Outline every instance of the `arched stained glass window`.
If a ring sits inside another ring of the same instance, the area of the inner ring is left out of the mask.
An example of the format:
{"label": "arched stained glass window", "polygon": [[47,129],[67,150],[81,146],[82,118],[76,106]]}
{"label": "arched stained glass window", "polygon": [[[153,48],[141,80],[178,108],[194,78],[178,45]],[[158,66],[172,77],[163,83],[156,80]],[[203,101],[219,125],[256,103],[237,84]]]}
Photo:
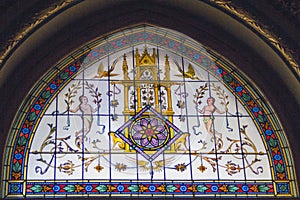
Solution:
{"label": "arched stained glass window", "polygon": [[188,197],[215,196],[249,197],[292,196],[296,194],[297,187],[294,178],[294,169],[284,131],[273,112],[257,88],[234,66],[221,56],[188,37],[177,32],[157,27],[143,26],[120,31],[104,39],[100,38],[86,45],[67,57],[49,71],[34,87],[27,100],[23,103],[11,133],[10,144],[7,149],[7,156],[11,158],[5,165],[5,179],[3,185],[7,197],[40,197],[109,196],[154,196],[161,197],[184,196]]}

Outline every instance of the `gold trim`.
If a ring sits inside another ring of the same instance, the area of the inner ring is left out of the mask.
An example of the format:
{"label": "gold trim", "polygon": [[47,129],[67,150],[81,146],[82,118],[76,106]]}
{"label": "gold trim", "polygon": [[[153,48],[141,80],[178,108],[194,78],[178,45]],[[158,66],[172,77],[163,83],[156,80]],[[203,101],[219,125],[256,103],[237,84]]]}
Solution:
{"label": "gold trim", "polygon": [[9,43],[6,48],[3,52],[0,58],[0,65],[2,65],[3,61],[16,46],[16,45],[24,39],[26,35],[28,35],[30,31],[31,31],[46,20],[46,19],[65,7],[74,1],[75,0],[64,0],[59,3],[54,5],[47,9],[40,12],[39,15],[36,20],[28,25],[20,32],[15,35],[13,39],[9,40],[10,41],[10,45]]}
{"label": "gold trim", "polygon": [[[214,4],[225,9],[231,13],[238,17],[260,33],[284,56],[289,63],[294,69],[296,73],[300,76],[300,67],[294,59],[290,54],[288,49],[283,47],[283,46],[278,40],[278,39],[271,35],[269,31],[264,28],[253,19],[245,11],[236,8],[232,5],[230,0],[209,0]],[[73,0],[65,0],[60,3],[54,6],[54,8],[47,9],[46,11],[42,11],[39,17],[32,23],[27,26],[19,33],[15,36],[7,46],[0,58],[0,65],[2,65],[3,61],[19,42],[32,30],[40,24],[46,19],[66,6],[75,1]]]}
{"label": "gold trim", "polygon": [[231,1],[229,0],[211,0],[209,1],[220,7],[225,9],[245,22],[257,31],[266,38],[269,42],[271,44],[280,52],[294,69],[296,73],[300,76],[300,67],[294,59],[290,53],[291,51],[283,46],[275,36],[270,33],[270,31],[265,28],[255,20],[249,16],[249,14],[243,10],[232,5]]}

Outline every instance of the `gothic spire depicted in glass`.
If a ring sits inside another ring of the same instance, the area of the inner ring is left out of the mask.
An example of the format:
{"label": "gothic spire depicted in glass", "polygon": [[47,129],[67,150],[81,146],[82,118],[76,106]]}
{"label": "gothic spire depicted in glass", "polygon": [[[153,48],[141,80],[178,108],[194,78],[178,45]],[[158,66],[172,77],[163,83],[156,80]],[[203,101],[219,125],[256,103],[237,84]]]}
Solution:
{"label": "gothic spire depicted in glass", "polygon": [[283,131],[275,116],[254,85],[239,73],[238,69],[218,55],[200,44],[183,35],[173,31],[156,27],[145,26],[119,32],[103,40],[99,39],[80,49],[50,71],[35,85],[36,91],[30,104],[25,103],[22,109],[26,111],[15,123],[16,132],[12,133],[12,150],[9,154],[11,158],[5,168],[7,178],[4,182],[7,196],[38,197],[42,195],[47,197],[78,196],[185,196],[189,197],[202,196],[218,197],[223,195],[235,197],[270,196],[292,196],[296,188],[292,163]]}

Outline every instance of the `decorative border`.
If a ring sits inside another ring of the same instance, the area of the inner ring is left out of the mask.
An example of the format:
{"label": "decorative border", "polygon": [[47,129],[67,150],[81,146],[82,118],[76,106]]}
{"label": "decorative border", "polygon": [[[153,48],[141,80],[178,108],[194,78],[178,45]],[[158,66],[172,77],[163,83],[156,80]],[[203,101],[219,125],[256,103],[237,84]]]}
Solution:
{"label": "decorative border", "polygon": [[[300,76],[300,67],[295,60],[291,54],[289,49],[283,47],[283,45],[279,42],[277,38],[267,30],[260,24],[252,18],[244,11],[240,9],[235,8],[231,3],[231,1],[225,0],[201,0],[205,2],[209,1],[217,7],[221,8],[226,11],[237,17],[255,30],[267,40],[267,42],[277,49],[280,54],[284,57],[293,68],[299,78]],[[4,60],[10,55],[12,51],[14,51],[18,44],[24,40],[24,38],[28,37],[31,32],[36,28],[42,24],[51,17],[64,9],[68,6],[75,2],[80,2],[80,0],[65,0],[51,8],[46,11],[42,11],[37,19],[33,22],[28,25],[10,41],[0,58],[0,66],[3,65]]]}
{"label": "decorative border", "polygon": [[290,197],[290,183],[288,182],[251,182],[252,181],[243,182],[239,181],[235,182],[219,182],[199,181],[195,182],[185,181],[161,182],[140,182],[132,183],[134,182],[115,181],[114,183],[110,182],[90,182],[74,181],[76,180],[68,182],[60,181],[52,182],[30,181],[24,183],[22,182],[9,182],[8,189],[8,193],[11,195],[20,195],[26,192],[26,197],[45,195],[83,195],[103,195],[101,196],[110,195],[132,195],[136,194],[141,195],[170,195],[179,194],[189,196],[210,194],[211,195],[224,194],[226,195],[235,194],[251,196],[254,195],[273,196],[276,189],[278,194]]}
{"label": "decorative border", "polygon": [[268,182],[256,183],[246,183],[242,182],[232,183],[201,182],[197,182],[189,183],[185,181],[179,182],[156,182],[155,183],[149,182],[134,183],[130,182],[117,182],[113,183],[107,182],[84,183],[80,182],[68,182],[50,183],[46,183],[28,182],[26,186],[26,191],[28,195],[37,194],[75,194],[128,194],[136,194],[153,195],[151,194],[160,195],[167,195],[178,194],[187,195],[208,194],[206,193],[215,194],[233,194],[237,193],[242,194],[273,194],[274,192],[273,184]]}
{"label": "decorative border", "polygon": [[25,28],[15,35],[14,38],[9,40],[10,43],[8,44],[0,57],[0,66],[3,65],[4,60],[14,51],[19,44],[21,42],[32,33],[32,31],[44,23],[56,14],[62,11],[74,3],[74,1],[79,1],[77,0],[64,0],[52,6],[46,10],[41,11],[41,12],[37,18],[31,23],[27,24]]}
{"label": "decorative border", "polygon": [[236,17],[245,24],[247,25],[258,33],[258,35],[262,36],[269,45],[270,45],[277,50],[277,53],[281,54],[286,60],[292,68],[294,72],[298,75],[298,79],[300,76],[300,67],[290,53],[291,51],[285,47],[281,44],[276,36],[265,28],[260,23],[255,20],[247,13],[243,10],[234,6],[231,2],[232,1],[224,0],[205,0],[203,1],[210,2],[214,5],[223,11],[227,12]]}
{"label": "decorative border", "polygon": [[[283,135],[279,135],[272,125],[277,123],[272,120],[272,117],[277,118],[270,113],[266,113],[261,106],[262,102],[258,103],[259,98],[254,90],[250,92],[248,88],[250,87],[246,80],[241,79],[241,76],[228,65],[215,64],[217,59],[219,63],[222,58],[210,54],[202,46],[193,48],[191,44],[196,42],[187,39],[183,40],[183,36],[178,35],[165,29],[161,29],[157,27],[149,27],[135,28],[130,35],[121,33],[113,36],[105,40],[100,39],[92,43],[94,49],[90,51],[91,47],[88,45],[74,53],[70,57],[65,59],[76,58],[73,63],[61,66],[62,70],[58,72],[53,76],[48,76],[43,82],[38,84],[43,85],[47,81],[46,85],[36,92],[36,95],[32,95],[33,101],[26,109],[26,116],[19,121],[15,123],[15,127],[23,127],[16,133],[10,136],[15,137],[12,151],[9,157],[14,158],[7,165],[6,173],[8,172],[8,180],[12,182],[26,180],[24,173],[26,163],[24,162],[30,148],[29,143],[34,136],[35,127],[38,126],[39,119],[47,108],[47,104],[51,101],[71,78],[82,68],[91,64],[113,52],[132,46],[147,43],[164,48],[172,52],[181,54],[188,59],[206,69],[216,77],[223,81],[227,86],[243,103],[258,127],[266,144],[272,168],[274,181],[288,181],[292,173],[287,166],[285,157],[281,144],[284,139],[280,141],[280,137],[286,137]],[[292,194],[291,187],[278,187],[275,194]],[[24,190],[22,189],[18,190],[15,183],[10,183],[8,193],[12,195]],[[296,185],[292,178],[292,183]],[[50,70],[49,74],[54,72]],[[177,41],[185,41],[183,43]],[[99,46],[95,47],[97,43]]]}

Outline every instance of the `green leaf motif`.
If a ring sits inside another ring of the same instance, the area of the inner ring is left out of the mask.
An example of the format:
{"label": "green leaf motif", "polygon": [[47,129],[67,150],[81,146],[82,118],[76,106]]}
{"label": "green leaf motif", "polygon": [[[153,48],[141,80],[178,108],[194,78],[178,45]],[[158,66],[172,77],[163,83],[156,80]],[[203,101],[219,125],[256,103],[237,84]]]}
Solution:
{"label": "green leaf motif", "polygon": [[232,77],[230,75],[226,74],[224,76],[224,80],[228,83],[232,82]]}
{"label": "green leaf motif", "polygon": [[243,94],[242,97],[244,100],[245,101],[247,102],[250,101],[251,98],[249,94]]}
{"label": "green leaf motif", "polygon": [[107,187],[104,185],[100,185],[96,187],[97,188],[94,188],[100,192],[106,192],[107,191]]}
{"label": "green leaf motif", "polygon": [[47,99],[49,98],[51,94],[50,90],[47,91],[43,93],[42,94],[42,98]]}
{"label": "green leaf motif", "polygon": [[169,192],[173,192],[178,188],[173,185],[169,185],[167,186],[166,187],[166,191]]}
{"label": "green leaf motif", "polygon": [[239,189],[237,186],[233,185],[229,185],[228,188],[229,193],[230,192],[234,192]]}
{"label": "green leaf motif", "polygon": [[287,192],[288,191],[288,187],[287,186],[283,184],[284,185],[280,185],[279,188],[281,191],[282,192]]}
{"label": "green leaf motif", "polygon": [[67,73],[61,73],[60,76],[61,79],[63,80],[67,78],[68,78],[69,74]]}
{"label": "green leaf motif", "polygon": [[22,168],[21,164],[18,163],[20,162],[16,162],[13,166],[12,170],[13,168],[13,172],[20,172],[21,170],[21,166]]}
{"label": "green leaf motif", "polygon": [[285,170],[283,165],[279,163],[278,163],[275,168],[277,169],[275,170],[279,173],[283,173]]}
{"label": "green leaf motif", "polygon": [[269,144],[271,147],[276,147],[277,145],[277,141],[275,139],[271,138],[270,137]]}
{"label": "green leaf motif", "polygon": [[260,192],[267,192],[270,188],[266,185],[260,185],[258,188]]}
{"label": "green leaf motif", "polygon": [[63,188],[63,189],[68,192],[74,192],[75,190],[75,186],[73,185],[68,185]]}
{"label": "green leaf motif", "polygon": [[258,117],[257,117],[259,122],[262,123],[266,122],[265,121],[265,119],[262,115],[258,115]]}
{"label": "green leaf motif", "polygon": [[20,146],[24,146],[27,142],[27,140],[25,136],[23,136],[19,138],[18,141],[17,141]]}
{"label": "green leaf motif", "polygon": [[35,185],[30,188],[30,189],[35,192],[41,192],[42,190],[42,186],[40,185]]}
{"label": "green leaf motif", "polygon": [[138,185],[131,185],[128,187],[128,191],[129,190],[133,192],[137,192],[139,189]]}
{"label": "green leaf motif", "polygon": [[16,192],[20,192],[20,185],[12,185],[12,187],[10,187],[11,191]]}
{"label": "green leaf motif", "polygon": [[205,192],[208,188],[204,185],[198,185],[197,188],[198,191],[201,192]]}
{"label": "green leaf motif", "polygon": [[29,116],[29,121],[34,121],[35,120],[37,116],[35,112],[32,112]]}

